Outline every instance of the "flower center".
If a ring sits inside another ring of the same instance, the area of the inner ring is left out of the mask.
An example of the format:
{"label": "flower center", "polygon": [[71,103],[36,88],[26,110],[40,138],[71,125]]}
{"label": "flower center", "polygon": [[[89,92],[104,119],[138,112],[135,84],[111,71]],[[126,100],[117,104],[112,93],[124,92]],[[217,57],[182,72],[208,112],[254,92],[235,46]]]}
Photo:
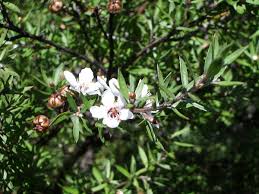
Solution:
{"label": "flower center", "polygon": [[108,112],[109,117],[114,118],[118,118],[120,113],[119,112],[117,108],[113,107],[114,108],[110,108]]}

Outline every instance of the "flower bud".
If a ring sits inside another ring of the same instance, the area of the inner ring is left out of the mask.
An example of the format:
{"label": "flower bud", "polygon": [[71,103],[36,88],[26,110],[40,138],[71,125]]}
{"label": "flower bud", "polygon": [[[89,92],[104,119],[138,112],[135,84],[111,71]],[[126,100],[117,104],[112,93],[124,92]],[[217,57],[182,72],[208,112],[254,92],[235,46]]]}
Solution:
{"label": "flower bud", "polygon": [[131,103],[134,103],[136,99],[136,93],[134,92],[129,92],[128,97],[129,95],[129,99]]}
{"label": "flower bud", "polygon": [[118,13],[122,10],[122,5],[121,0],[109,0],[108,7],[108,11],[113,14]]}
{"label": "flower bud", "polygon": [[57,108],[61,106],[65,103],[65,98],[63,97],[62,96],[60,93],[55,93],[51,95],[48,100],[48,107],[51,108]]}
{"label": "flower bud", "polygon": [[62,9],[63,5],[63,4],[62,0],[52,0],[49,5],[49,10],[53,12],[58,12]]}
{"label": "flower bud", "polygon": [[40,132],[45,131],[47,130],[50,124],[50,122],[49,118],[44,115],[39,115],[35,117],[33,121],[34,126],[35,125],[34,129]]}
{"label": "flower bud", "polygon": [[123,194],[123,191],[119,190],[118,191],[117,189],[116,194]]}

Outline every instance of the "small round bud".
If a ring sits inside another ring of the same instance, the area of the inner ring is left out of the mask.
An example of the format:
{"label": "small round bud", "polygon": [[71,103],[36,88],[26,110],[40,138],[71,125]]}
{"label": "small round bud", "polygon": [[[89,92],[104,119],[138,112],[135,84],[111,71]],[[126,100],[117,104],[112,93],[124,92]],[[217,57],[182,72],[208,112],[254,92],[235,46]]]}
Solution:
{"label": "small round bud", "polygon": [[128,97],[129,95],[129,99],[131,103],[134,103],[136,99],[136,93],[134,92],[129,92]]}
{"label": "small round bud", "polygon": [[117,189],[116,194],[124,194],[123,191],[119,190],[118,191]]}
{"label": "small round bud", "polygon": [[35,128],[34,129],[40,132],[45,131],[47,130],[50,124],[50,122],[49,118],[44,115],[39,115],[35,117],[33,121],[33,123],[35,126]]}
{"label": "small round bud", "polygon": [[65,30],[66,29],[66,25],[62,23],[63,24],[59,24],[61,25],[59,26],[61,30]]}
{"label": "small round bud", "polygon": [[52,0],[49,5],[49,10],[53,12],[58,12],[62,9],[63,5],[63,4],[62,0]]}
{"label": "small round bud", "polygon": [[130,99],[134,99],[135,101],[136,97],[136,93],[134,92],[129,92],[129,97]]}
{"label": "small round bud", "polygon": [[57,108],[61,106],[65,103],[65,101],[64,97],[62,97],[60,93],[55,93],[51,95],[48,100],[48,107],[51,108]]}
{"label": "small round bud", "polygon": [[107,7],[109,12],[113,14],[118,13],[122,10],[122,5],[121,0],[109,0],[108,7]]}

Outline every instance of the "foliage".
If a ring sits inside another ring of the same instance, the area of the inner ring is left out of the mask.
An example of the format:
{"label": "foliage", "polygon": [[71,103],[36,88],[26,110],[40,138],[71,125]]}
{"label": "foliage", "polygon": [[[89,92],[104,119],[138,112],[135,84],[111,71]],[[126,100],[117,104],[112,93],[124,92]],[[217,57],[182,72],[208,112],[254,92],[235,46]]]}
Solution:
{"label": "foliage", "polygon": [[[162,192],[167,193],[258,193],[259,152],[258,148],[259,84],[258,80],[259,68],[259,13],[257,0],[236,1],[232,0],[202,1],[156,0],[144,1],[135,1],[125,0],[115,5],[118,11],[105,0],[70,0],[36,1],[0,0],[0,178],[0,192],[7,193],[64,193],[68,194],[89,193],[145,193],[149,194]],[[64,78],[64,71],[68,70],[76,74],[86,67],[91,68],[96,75],[105,79],[118,78],[118,86],[122,96],[127,103],[125,107],[134,113],[136,118],[121,122],[118,128],[109,128],[99,120],[93,118],[90,111],[93,106],[100,105],[101,95],[86,95],[72,91],[59,98],[67,82]],[[50,124],[46,132],[38,132],[32,123],[36,115],[47,115],[50,119]],[[62,105],[54,108],[50,107],[49,99],[52,94]],[[144,97],[140,94],[147,84],[150,94]],[[61,9],[53,8],[54,2],[62,2]],[[151,101],[152,107],[146,106]]]}

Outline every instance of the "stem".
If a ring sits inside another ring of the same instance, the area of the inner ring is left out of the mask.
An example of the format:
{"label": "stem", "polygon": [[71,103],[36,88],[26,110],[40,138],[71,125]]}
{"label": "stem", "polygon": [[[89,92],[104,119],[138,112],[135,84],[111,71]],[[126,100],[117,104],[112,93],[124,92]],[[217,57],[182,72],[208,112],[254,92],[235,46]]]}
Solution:
{"label": "stem", "polygon": [[113,19],[114,15],[111,13],[110,12],[109,23],[109,45],[110,49],[109,58],[109,66],[108,70],[107,79],[108,80],[110,79],[113,72],[114,67],[113,69],[114,52],[114,48],[113,33]]}

